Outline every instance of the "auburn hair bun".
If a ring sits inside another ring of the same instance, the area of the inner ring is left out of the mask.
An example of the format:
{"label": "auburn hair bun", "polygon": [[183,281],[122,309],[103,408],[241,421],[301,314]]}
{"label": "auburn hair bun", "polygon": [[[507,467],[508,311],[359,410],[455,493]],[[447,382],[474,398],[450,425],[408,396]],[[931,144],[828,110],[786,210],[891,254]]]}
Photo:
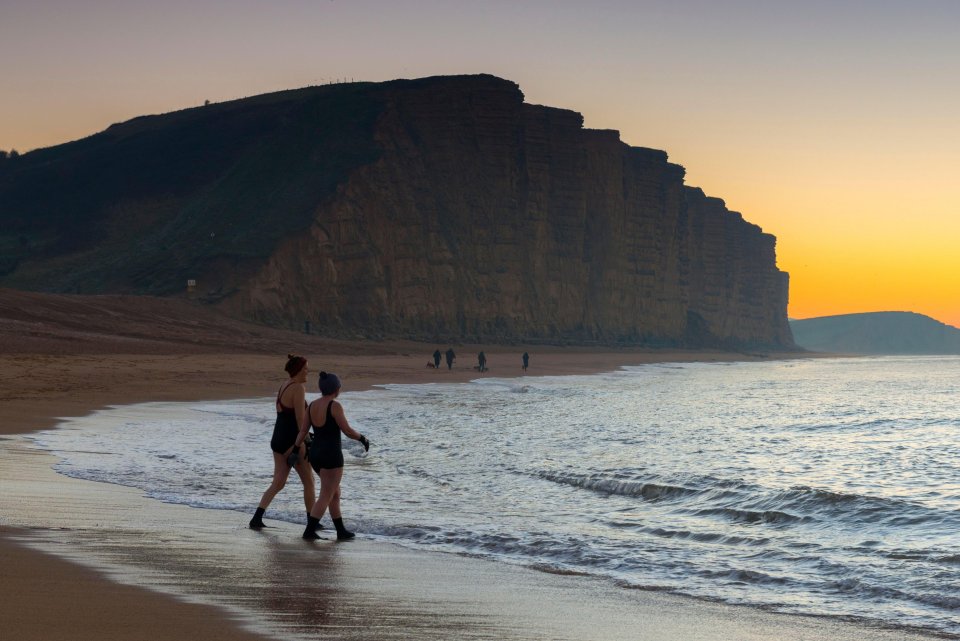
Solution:
{"label": "auburn hair bun", "polygon": [[306,358],[296,355],[288,354],[288,360],[284,368],[287,373],[292,377],[297,375],[305,366],[307,362]]}

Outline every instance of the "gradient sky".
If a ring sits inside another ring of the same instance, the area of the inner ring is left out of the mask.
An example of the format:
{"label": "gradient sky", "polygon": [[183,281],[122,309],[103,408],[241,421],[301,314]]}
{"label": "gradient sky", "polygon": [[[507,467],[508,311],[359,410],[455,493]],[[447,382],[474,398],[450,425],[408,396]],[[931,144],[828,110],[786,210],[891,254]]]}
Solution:
{"label": "gradient sky", "polygon": [[960,327],[960,0],[644,1],[275,0],[271,1],[0,0],[0,149],[27,150],[83,137],[135,116],[340,79],[372,80],[486,72],[518,82],[529,101],[583,112],[587,127],[617,129],[628,144],[664,149],[687,170],[687,183],[718,197],[778,239],[778,264],[791,274],[790,317],[799,318],[842,313],[894,310],[916,311]]}

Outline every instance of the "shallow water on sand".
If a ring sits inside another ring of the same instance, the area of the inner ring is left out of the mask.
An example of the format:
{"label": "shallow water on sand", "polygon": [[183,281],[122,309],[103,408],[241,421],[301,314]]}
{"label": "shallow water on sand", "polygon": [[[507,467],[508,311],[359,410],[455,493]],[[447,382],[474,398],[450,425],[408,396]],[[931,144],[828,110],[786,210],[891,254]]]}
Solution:
{"label": "shallow water on sand", "polygon": [[[889,625],[914,627],[960,635],[960,358],[886,358],[750,363],[645,365],[593,376],[505,379],[485,378],[469,384],[392,385],[370,392],[342,394],[341,400],[352,423],[373,441],[369,456],[353,441],[345,440],[344,511],[347,524],[362,534],[412,546],[475,555],[557,571],[606,576],[622,583],[791,612],[870,619]],[[67,423],[67,428],[36,435],[36,442],[64,457],[57,469],[70,476],[134,486],[165,502],[251,512],[271,475],[272,398],[237,402],[144,404],[113,409]],[[296,474],[268,511],[268,517],[301,523],[304,509]]]}

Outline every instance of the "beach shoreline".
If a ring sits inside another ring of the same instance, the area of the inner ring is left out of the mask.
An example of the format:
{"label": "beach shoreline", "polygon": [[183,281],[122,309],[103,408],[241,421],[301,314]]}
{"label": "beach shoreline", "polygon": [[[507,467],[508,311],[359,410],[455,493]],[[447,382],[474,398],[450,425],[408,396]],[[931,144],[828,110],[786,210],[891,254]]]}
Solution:
{"label": "beach shoreline", "polygon": [[[149,591],[150,578],[133,578],[130,585],[120,584],[87,555],[65,562],[63,545],[50,532],[61,518],[73,537],[87,542],[80,549],[95,550],[105,541],[123,540],[136,555],[159,558],[162,545],[130,530],[117,518],[103,530],[103,519],[77,527],[74,521],[86,519],[82,504],[103,502],[103,494],[125,497],[106,508],[107,515],[168,509],[126,487],[118,490],[62,477],[50,469],[52,457],[40,465],[46,478],[37,478],[38,466],[17,462],[47,454],[29,449],[18,435],[56,426],[62,417],[81,416],[106,407],[152,401],[182,401],[269,397],[282,380],[282,355],[224,353],[220,354],[12,354],[0,355],[5,397],[0,404],[0,432],[4,437],[5,487],[31,488],[14,495],[20,503],[58,506],[38,519],[29,510],[7,508],[0,524],[0,553],[16,569],[5,582],[5,592],[26,596],[0,605],[17,638],[109,638],[111,628],[120,638],[136,627],[149,627],[153,639],[183,638],[181,623],[199,619],[216,622],[207,638],[253,638],[278,634],[268,626],[257,626],[230,613],[214,598],[186,604],[177,589]],[[655,634],[643,638],[770,639],[755,629],[777,629],[777,638],[906,638],[903,631],[892,632],[837,621],[765,613],[751,609],[620,588],[599,580],[555,575],[522,568],[500,569],[516,584],[473,591],[483,581],[491,562],[409,550],[382,543],[361,542],[339,563],[344,575],[339,591],[370,601],[393,595],[367,580],[373,558],[386,565],[391,585],[399,583],[403,591],[424,591],[416,569],[428,559],[439,568],[455,565],[457,573],[442,580],[443,592],[457,597],[427,616],[428,628],[417,618],[425,603],[415,599],[390,615],[408,622],[410,638],[450,638],[464,633],[464,617],[470,621],[465,638],[590,638],[601,623],[580,611],[575,617],[589,626],[554,625],[575,611],[578,590],[602,591],[604,600],[632,610],[632,626],[655,621]],[[392,383],[465,382],[482,377],[471,365],[475,354],[470,346],[458,347],[458,361],[453,371],[428,369],[429,347],[403,344],[381,353],[307,354],[314,372],[322,368],[337,372],[352,392]],[[596,351],[553,349],[533,351],[529,375],[574,375],[613,371],[623,366],[662,362],[708,362],[796,358],[798,354],[763,356],[716,352],[652,351]],[[59,628],[48,618],[36,624],[44,603],[37,593],[37,583],[55,591],[73,589],[79,612],[95,612],[118,603],[150,604],[142,607],[123,606],[121,616],[72,617]],[[537,601],[514,594],[519,586],[529,591],[548,590],[555,602],[567,602],[567,611],[532,618],[515,611],[510,621],[493,630],[486,618],[503,613],[504,598],[537,610]],[[490,376],[501,378],[522,375],[517,348],[486,348]],[[217,531],[208,539],[249,537],[243,514],[214,511]],[[188,529],[199,527],[209,511],[178,507],[172,522],[189,522]],[[386,638],[368,633],[367,624],[348,617],[337,624],[352,628],[341,638]],[[295,543],[284,542],[271,559],[304,553],[296,544],[295,527],[280,525]],[[634,638],[629,625],[623,630],[606,630],[605,638]],[[195,563],[209,542],[205,539],[190,556]],[[169,561],[159,561],[155,572],[169,571]],[[74,493],[77,497],[64,508],[62,495]],[[19,374],[22,368],[37,368],[29,378]],[[338,604],[336,596],[324,591],[322,598]],[[167,542],[176,533],[166,532],[158,540]],[[309,580],[302,576],[300,589],[308,590]],[[242,565],[243,560],[233,557],[227,564]],[[662,608],[673,615],[658,617]]]}
{"label": "beach shoreline", "polygon": [[[17,434],[55,427],[61,418],[81,416],[105,407],[155,401],[224,400],[272,396],[284,378],[285,355],[242,352],[190,354],[172,352],[167,354],[113,353],[91,354],[0,354],[0,434]],[[402,383],[464,383],[484,377],[561,376],[610,372],[625,366],[667,362],[717,362],[774,360],[822,356],[799,352],[757,355],[734,352],[683,350],[586,350],[582,348],[541,347],[532,353],[529,371],[522,372],[520,356],[525,348],[456,346],[460,353],[453,368],[429,369],[431,346],[385,342],[356,353],[301,353],[308,359],[313,373],[308,381],[308,393],[316,391],[316,374],[323,369],[339,374],[347,391],[365,391],[382,385]],[[474,367],[476,352],[485,348],[488,356],[487,369],[483,374]]]}

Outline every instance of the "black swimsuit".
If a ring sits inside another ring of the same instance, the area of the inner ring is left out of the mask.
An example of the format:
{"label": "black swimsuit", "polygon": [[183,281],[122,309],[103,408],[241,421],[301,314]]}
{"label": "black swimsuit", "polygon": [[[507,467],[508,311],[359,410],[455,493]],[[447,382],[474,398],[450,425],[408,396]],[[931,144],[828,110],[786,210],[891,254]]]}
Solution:
{"label": "black swimsuit", "polygon": [[344,461],[341,446],[341,430],[331,412],[333,401],[328,402],[325,422],[319,426],[314,425],[312,419],[312,412],[308,411],[309,419],[314,432],[314,437],[309,454],[309,459],[312,467],[319,474],[321,469],[335,469],[343,467]]}
{"label": "black swimsuit", "polygon": [[285,454],[294,444],[299,433],[299,427],[296,416],[295,409],[284,406],[280,399],[284,391],[289,387],[290,383],[279,390],[276,403],[281,409],[278,413],[270,445],[272,450],[279,454]]}

